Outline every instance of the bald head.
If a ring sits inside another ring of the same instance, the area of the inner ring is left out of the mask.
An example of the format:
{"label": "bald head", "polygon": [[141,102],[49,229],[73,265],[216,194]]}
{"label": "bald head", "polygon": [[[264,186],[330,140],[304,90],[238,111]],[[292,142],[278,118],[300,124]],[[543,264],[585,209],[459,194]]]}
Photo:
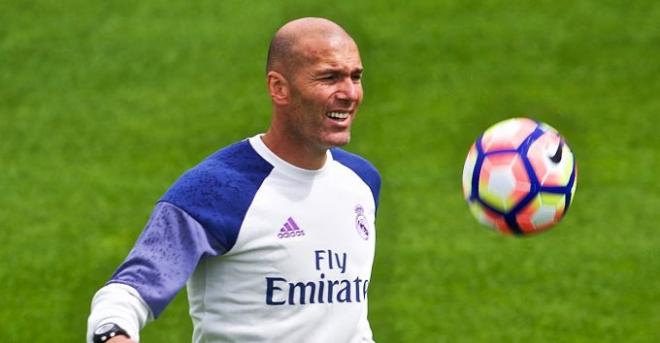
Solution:
{"label": "bald head", "polygon": [[327,19],[321,18],[309,17],[294,20],[287,23],[278,30],[272,39],[268,53],[267,66],[267,72],[272,71],[276,71],[285,75],[289,75],[292,66],[298,66],[310,62],[308,57],[313,56],[313,51],[308,50],[313,43],[321,41],[330,42],[334,40],[341,40],[353,42],[353,40],[347,32],[339,25]]}

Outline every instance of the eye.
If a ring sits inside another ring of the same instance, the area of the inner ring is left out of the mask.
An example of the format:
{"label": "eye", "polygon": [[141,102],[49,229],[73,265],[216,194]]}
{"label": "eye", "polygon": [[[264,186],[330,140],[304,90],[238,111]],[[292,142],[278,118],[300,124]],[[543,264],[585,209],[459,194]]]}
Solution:
{"label": "eye", "polygon": [[332,83],[336,81],[337,80],[337,76],[334,74],[322,74],[317,77],[317,80],[324,83]]}

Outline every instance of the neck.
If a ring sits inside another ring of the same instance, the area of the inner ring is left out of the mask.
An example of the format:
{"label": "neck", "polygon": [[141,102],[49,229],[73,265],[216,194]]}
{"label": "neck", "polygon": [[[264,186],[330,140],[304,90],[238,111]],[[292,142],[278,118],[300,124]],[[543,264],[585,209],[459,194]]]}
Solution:
{"label": "neck", "polygon": [[267,147],[276,155],[283,160],[297,167],[310,170],[316,170],[322,168],[326,161],[327,155],[327,149],[320,149],[301,142],[297,142],[293,137],[279,134],[275,130],[269,129],[266,134],[262,136],[262,140]]}

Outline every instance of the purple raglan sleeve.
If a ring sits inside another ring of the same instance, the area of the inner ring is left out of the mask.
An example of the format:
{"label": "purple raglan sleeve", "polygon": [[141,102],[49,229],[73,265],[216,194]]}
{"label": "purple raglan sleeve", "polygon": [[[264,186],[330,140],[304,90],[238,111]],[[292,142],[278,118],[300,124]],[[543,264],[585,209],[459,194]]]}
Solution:
{"label": "purple raglan sleeve", "polygon": [[140,295],[149,306],[156,318],[173,299],[177,293],[185,284],[195,269],[201,258],[205,256],[217,256],[225,251],[198,222],[182,209],[168,202],[159,202],[152,213],[150,219],[129,255],[114,274],[108,283],[119,283],[128,285],[136,289]]}

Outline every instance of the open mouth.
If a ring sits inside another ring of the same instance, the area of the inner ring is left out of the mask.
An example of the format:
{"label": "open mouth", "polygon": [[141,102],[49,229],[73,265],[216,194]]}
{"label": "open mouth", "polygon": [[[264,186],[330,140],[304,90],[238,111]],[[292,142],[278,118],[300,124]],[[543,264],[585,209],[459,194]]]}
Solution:
{"label": "open mouth", "polygon": [[339,121],[347,119],[350,115],[350,112],[340,112],[334,111],[336,112],[329,112],[325,115],[329,118],[335,120],[339,120]]}

